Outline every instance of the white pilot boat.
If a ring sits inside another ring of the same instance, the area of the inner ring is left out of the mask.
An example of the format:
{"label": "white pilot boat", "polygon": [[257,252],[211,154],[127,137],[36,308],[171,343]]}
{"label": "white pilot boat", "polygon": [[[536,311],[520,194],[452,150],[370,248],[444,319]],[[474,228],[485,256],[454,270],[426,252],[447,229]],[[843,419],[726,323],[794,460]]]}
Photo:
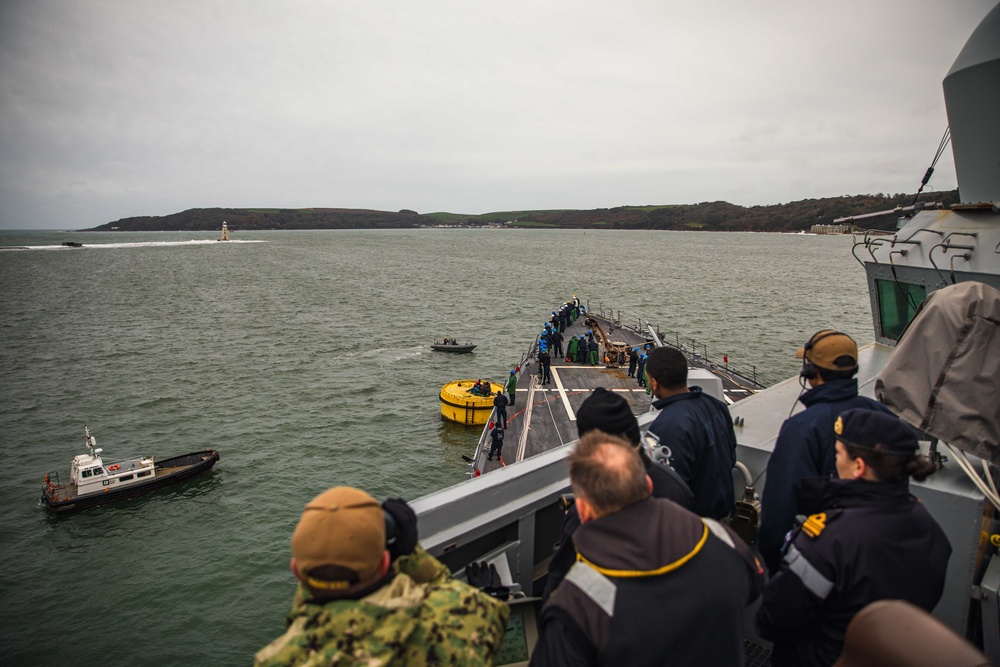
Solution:
{"label": "white pilot boat", "polygon": [[137,457],[104,464],[103,449],[96,447],[96,441],[85,425],[85,438],[87,453],[75,456],[71,464],[69,482],[64,484],[59,482],[57,473],[46,473],[42,490],[42,500],[49,509],[60,512],[81,509],[140,495],[189,478],[212,468],[220,458],[217,451],[209,449],[155,462],[153,457]]}

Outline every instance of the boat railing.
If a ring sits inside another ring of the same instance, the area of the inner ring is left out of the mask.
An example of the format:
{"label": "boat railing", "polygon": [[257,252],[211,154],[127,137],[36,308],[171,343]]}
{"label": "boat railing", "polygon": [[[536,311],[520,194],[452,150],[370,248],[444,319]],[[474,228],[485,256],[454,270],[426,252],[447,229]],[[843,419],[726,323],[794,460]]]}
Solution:
{"label": "boat railing", "polygon": [[[497,417],[495,408],[494,407],[487,422],[484,426],[475,450],[475,454],[469,464],[466,476],[472,479],[476,474],[476,469],[475,460],[478,455],[484,448],[490,437],[491,424],[495,423]],[[524,374],[521,372],[530,360],[534,359],[539,348],[540,338],[539,334],[532,342],[526,351],[522,354],[515,367],[518,371],[517,375],[519,383],[519,385]],[[501,391],[506,391],[507,376],[502,381],[490,381],[495,382],[502,387]]]}
{"label": "boat railing", "polygon": [[57,489],[65,489],[66,485],[62,483],[59,477],[59,473],[56,471],[51,471],[46,473],[42,485],[43,492],[48,493]]}
{"label": "boat railing", "polygon": [[696,361],[711,368],[722,370],[748,380],[761,389],[780,378],[768,378],[758,370],[757,366],[752,364],[747,365],[731,363],[726,355],[711,354],[707,344],[675,331],[662,331],[658,324],[616,309],[606,307],[599,302],[593,313],[612,323],[613,328],[624,328],[648,339],[647,331],[651,328],[663,344],[680,350]]}

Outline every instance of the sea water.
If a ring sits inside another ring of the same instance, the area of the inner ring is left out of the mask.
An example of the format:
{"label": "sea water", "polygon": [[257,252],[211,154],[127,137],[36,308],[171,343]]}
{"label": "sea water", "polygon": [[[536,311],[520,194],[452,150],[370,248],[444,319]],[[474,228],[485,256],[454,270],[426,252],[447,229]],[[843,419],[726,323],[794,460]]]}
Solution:
{"label": "sea water", "polygon": [[[380,499],[395,496],[411,499],[461,480],[480,431],[440,420],[438,393],[443,383],[460,378],[504,380],[557,306],[576,294],[593,309],[613,309],[626,323],[651,322],[671,338],[775,381],[797,372],[794,351],[818,328],[837,327],[864,343],[873,339],[863,270],[851,255],[851,237],[736,233],[481,229],[232,232],[230,243],[216,242],[217,233],[0,233],[0,245],[28,248],[0,251],[0,487],[4,515],[0,535],[0,663],[7,665],[246,665],[257,650],[282,633],[295,582],[288,569],[290,535],[306,501],[333,484],[360,486]],[[66,516],[50,514],[39,501],[43,474],[54,471],[67,479],[71,457],[84,452],[84,424],[96,438],[106,460],[142,454],[163,458],[207,448],[219,450],[222,459],[210,474],[154,494]],[[472,355],[435,354],[428,345],[445,336],[478,345]],[[84,243],[83,249],[60,246],[66,240]]]}

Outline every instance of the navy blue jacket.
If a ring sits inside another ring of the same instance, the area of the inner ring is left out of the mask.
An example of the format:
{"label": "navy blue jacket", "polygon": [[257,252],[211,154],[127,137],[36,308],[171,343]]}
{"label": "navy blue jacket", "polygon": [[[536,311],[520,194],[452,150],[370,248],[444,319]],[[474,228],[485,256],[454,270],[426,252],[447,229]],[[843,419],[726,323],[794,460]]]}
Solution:
{"label": "navy blue jacket", "polygon": [[841,653],[847,625],[858,611],[871,602],[883,599],[902,599],[931,612],[942,594],[951,547],[942,529],[909,491],[907,482],[887,483],[859,480],[834,480],[815,478],[803,481],[804,513],[815,512],[795,534],[777,573],[767,585],[755,620],[760,636],[775,642],[771,660],[774,667],[832,665]]}
{"label": "navy blue jacket", "polygon": [[796,514],[800,514],[799,495],[802,479],[810,477],[828,477],[835,472],[835,436],[833,427],[837,417],[846,410],[857,408],[876,410],[891,414],[888,408],[871,399],[858,396],[858,380],[852,378],[824,383],[805,392],[799,399],[807,408],[783,422],[767,466],[766,480],[761,498],[762,516],[758,538],[759,550],[770,572],[774,573],[780,564],[780,550],[787,534],[793,527]]}
{"label": "navy blue jacket", "polygon": [[653,401],[653,406],[661,411],[648,429],[659,438],[660,442],[671,449],[671,466],[689,486],[694,496],[692,511],[700,516],[719,519],[729,516],[734,502],[732,471],[736,461],[736,437],[729,411],[725,404],[712,396],[703,393],[700,387],[690,387],[688,392]]}

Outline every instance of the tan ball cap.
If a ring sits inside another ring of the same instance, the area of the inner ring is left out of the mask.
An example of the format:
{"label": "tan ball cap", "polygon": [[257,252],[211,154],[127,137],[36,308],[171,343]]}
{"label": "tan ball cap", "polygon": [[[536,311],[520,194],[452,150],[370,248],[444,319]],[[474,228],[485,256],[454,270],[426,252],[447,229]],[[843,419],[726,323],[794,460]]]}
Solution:
{"label": "tan ball cap", "polygon": [[357,489],[342,486],[333,488],[321,494],[308,503],[292,536],[292,554],[305,583],[314,593],[332,597],[348,597],[356,590],[376,579],[385,547],[385,520],[381,504],[366,493]]}

